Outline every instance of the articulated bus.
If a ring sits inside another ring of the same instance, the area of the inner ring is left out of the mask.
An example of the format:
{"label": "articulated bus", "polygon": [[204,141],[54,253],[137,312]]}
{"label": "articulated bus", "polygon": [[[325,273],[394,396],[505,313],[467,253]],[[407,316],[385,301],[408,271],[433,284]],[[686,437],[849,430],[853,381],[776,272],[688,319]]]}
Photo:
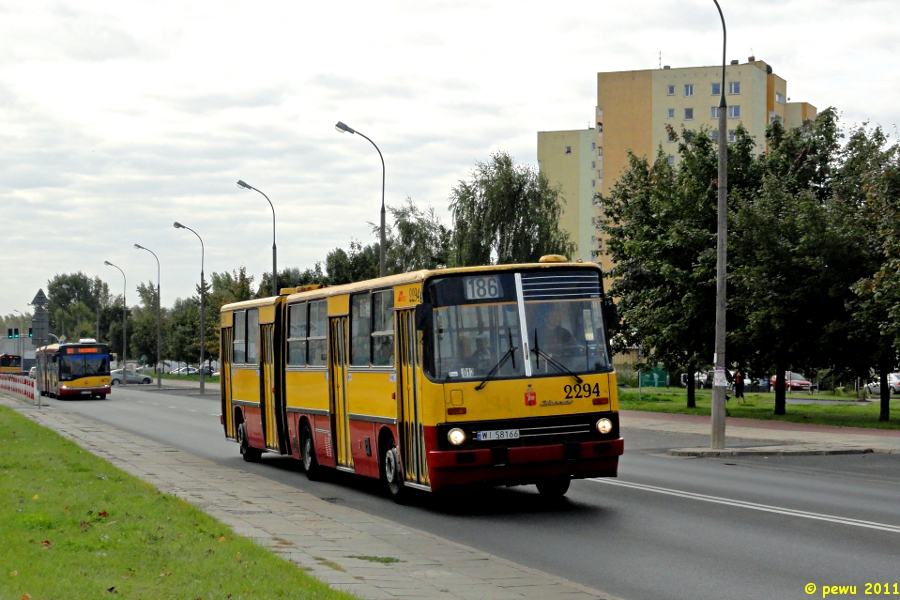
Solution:
{"label": "articulated bus", "polygon": [[572,478],[615,477],[624,445],[619,432],[617,388],[607,333],[616,319],[614,305],[603,296],[601,268],[591,263],[570,263],[552,255],[539,263],[419,271],[334,287],[314,286],[282,289],[279,296],[230,304],[221,308],[222,420],[226,437],[237,442],[245,461],[258,461],[264,451],[299,458],[310,480],[318,478],[325,467],[381,479],[398,502],[413,489],[435,491],[451,486],[480,483],[513,485],[536,484],[541,495],[564,496]]}
{"label": "articulated bus", "polygon": [[9,354],[2,354],[0,357],[0,373],[17,374],[22,374],[22,363],[21,356]]}
{"label": "articulated bus", "polygon": [[108,345],[99,343],[91,339],[81,339],[79,343],[55,344],[42,347],[36,351],[39,378],[37,383],[41,395],[59,398],[95,398],[104,399],[110,392],[110,354]]}

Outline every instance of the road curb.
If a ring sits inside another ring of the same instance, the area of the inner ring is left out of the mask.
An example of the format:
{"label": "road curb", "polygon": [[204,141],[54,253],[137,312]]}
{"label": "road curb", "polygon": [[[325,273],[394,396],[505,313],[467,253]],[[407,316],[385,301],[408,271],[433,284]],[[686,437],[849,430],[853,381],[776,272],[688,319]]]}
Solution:
{"label": "road curb", "polygon": [[707,448],[693,448],[671,449],[666,453],[671,456],[682,457],[719,457],[765,455],[794,456],[839,455],[848,455],[869,454],[877,451],[872,447],[855,448],[837,448],[825,445],[818,447],[807,445],[787,445],[785,446],[773,446],[715,449]]}

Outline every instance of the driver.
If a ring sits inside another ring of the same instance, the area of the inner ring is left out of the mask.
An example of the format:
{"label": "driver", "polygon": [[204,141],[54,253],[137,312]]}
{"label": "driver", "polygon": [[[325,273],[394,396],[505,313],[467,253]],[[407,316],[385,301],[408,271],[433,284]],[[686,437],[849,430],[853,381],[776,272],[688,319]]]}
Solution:
{"label": "driver", "polygon": [[563,307],[556,305],[550,305],[545,316],[544,340],[540,340],[542,346],[546,348],[549,352],[576,345],[576,340],[570,331],[561,325]]}

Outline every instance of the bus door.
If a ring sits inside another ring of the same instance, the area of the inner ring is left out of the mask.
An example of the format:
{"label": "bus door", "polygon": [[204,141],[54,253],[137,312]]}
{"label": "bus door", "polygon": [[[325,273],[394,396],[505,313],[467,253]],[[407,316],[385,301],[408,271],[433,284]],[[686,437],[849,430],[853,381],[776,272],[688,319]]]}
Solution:
{"label": "bus door", "polygon": [[[234,327],[221,327],[221,343],[220,352],[221,356],[220,389],[222,408],[222,415],[224,419],[224,423],[225,433],[227,437],[235,438],[234,421],[232,405],[233,392],[231,386],[231,379],[233,364],[233,349]],[[157,368],[161,368],[160,364]]]}
{"label": "bus door", "polygon": [[275,380],[274,357],[274,323],[260,324],[260,355],[259,372],[261,408],[261,415],[265,444],[268,449],[281,451],[279,443],[279,430],[276,418],[275,396],[274,392]]}
{"label": "bus door", "polygon": [[415,325],[415,310],[402,310],[395,312],[395,320],[397,324],[398,362],[398,422],[401,457],[407,481],[421,485],[429,485],[424,438],[423,410],[419,384],[417,366],[420,362]]}
{"label": "bus door", "polygon": [[350,444],[350,437],[348,411],[348,402],[346,391],[348,355],[348,316],[330,318],[329,337],[329,364],[330,404],[332,419],[332,427],[337,469],[354,470],[354,464]]}

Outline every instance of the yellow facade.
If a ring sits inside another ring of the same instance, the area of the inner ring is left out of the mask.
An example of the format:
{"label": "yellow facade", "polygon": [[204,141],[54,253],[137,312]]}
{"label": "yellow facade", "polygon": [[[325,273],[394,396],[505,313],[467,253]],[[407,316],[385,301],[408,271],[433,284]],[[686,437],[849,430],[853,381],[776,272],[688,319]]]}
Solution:
{"label": "yellow facade", "polygon": [[[720,93],[716,86],[722,83],[722,66],[671,68],[597,73],[596,129],[589,130],[538,132],[538,159],[541,170],[553,184],[560,186],[566,200],[561,223],[578,245],[577,257],[598,262],[605,271],[613,266],[606,252],[606,236],[598,226],[603,220],[602,203],[588,203],[583,199],[584,181],[593,182],[590,193],[608,196],[621,173],[628,168],[628,152],[653,161],[660,150],[674,165],[678,160],[678,142],[669,138],[670,127],[680,139],[682,129],[696,131],[703,128],[717,132]],[[788,127],[797,127],[816,117],[817,109],[806,102],[788,102],[786,80],[774,73],[766,62],[750,57],[746,63],[732,61],[725,69],[725,98],[729,108],[728,127],[729,135],[741,124],[756,139],[758,152],[766,152],[765,131],[770,123],[778,119]],[[590,157],[581,155],[592,134]],[[566,147],[571,147],[571,154],[564,153]]]}

